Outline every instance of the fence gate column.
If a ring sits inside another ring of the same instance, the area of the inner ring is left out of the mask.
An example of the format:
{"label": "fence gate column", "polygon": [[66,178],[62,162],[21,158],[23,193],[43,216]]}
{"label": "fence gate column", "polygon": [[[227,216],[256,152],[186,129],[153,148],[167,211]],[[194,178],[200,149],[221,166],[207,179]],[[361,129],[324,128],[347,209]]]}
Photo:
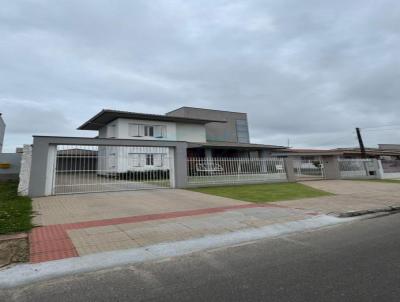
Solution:
{"label": "fence gate column", "polygon": [[170,172],[169,170],[170,184],[171,189],[176,187],[175,176],[175,148],[171,147],[169,147],[168,154]]}
{"label": "fence gate column", "polygon": [[293,158],[291,157],[286,157],[288,158],[284,158],[285,172],[286,170],[287,180],[289,182],[296,182],[296,176],[294,171],[294,167]]}
{"label": "fence gate column", "polygon": [[187,145],[181,143],[176,146],[174,154],[174,158],[175,166],[174,164],[175,182],[175,187],[178,188],[186,188],[187,186],[187,154]]}
{"label": "fence gate column", "polygon": [[328,179],[332,180],[336,179],[340,179],[340,170],[339,166],[338,157],[336,156],[325,156],[323,157],[323,161],[325,172],[325,178]]}

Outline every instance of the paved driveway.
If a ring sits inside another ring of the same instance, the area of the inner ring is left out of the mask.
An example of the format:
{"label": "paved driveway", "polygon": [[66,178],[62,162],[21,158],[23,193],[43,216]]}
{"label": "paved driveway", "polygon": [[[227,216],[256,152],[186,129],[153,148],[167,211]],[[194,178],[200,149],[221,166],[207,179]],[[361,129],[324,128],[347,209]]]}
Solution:
{"label": "paved driveway", "polygon": [[148,190],[85,194],[63,195],[35,198],[33,200],[33,207],[37,214],[34,220],[35,224],[44,226],[49,225],[71,223],[134,216],[180,211],[194,210],[218,207],[233,206],[249,203],[246,202],[189,191],[176,189],[161,189],[157,190]]}

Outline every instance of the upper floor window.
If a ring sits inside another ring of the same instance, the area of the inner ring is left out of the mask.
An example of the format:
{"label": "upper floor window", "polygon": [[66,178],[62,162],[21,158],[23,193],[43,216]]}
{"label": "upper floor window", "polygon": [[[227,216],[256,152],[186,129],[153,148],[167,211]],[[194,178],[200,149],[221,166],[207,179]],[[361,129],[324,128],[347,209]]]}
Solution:
{"label": "upper floor window", "polygon": [[144,126],[144,136],[150,137],[154,137],[154,126]]}
{"label": "upper floor window", "polygon": [[129,124],[129,136],[134,137],[149,137],[162,138],[166,137],[166,126],[164,125],[151,125],[133,124]]}

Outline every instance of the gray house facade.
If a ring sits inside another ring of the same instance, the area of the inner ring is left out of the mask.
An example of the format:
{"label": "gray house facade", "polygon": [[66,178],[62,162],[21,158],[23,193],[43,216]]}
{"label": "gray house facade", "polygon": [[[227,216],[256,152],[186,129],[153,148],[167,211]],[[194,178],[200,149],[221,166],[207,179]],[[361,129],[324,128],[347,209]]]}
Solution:
{"label": "gray house facade", "polygon": [[183,117],[187,118],[220,120],[225,122],[223,123],[214,123],[212,122],[205,125],[206,135],[207,142],[218,142],[241,143],[250,143],[247,115],[246,113],[226,111],[191,107],[182,107],[165,114],[168,116]]}

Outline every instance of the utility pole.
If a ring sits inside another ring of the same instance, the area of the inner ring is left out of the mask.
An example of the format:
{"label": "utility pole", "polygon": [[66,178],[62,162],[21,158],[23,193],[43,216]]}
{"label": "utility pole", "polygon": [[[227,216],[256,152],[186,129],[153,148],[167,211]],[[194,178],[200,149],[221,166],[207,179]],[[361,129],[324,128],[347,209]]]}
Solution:
{"label": "utility pole", "polygon": [[366,158],[366,153],[362,138],[360,128],[357,127],[356,130],[358,140],[360,148],[361,153],[361,157],[364,158]]}

